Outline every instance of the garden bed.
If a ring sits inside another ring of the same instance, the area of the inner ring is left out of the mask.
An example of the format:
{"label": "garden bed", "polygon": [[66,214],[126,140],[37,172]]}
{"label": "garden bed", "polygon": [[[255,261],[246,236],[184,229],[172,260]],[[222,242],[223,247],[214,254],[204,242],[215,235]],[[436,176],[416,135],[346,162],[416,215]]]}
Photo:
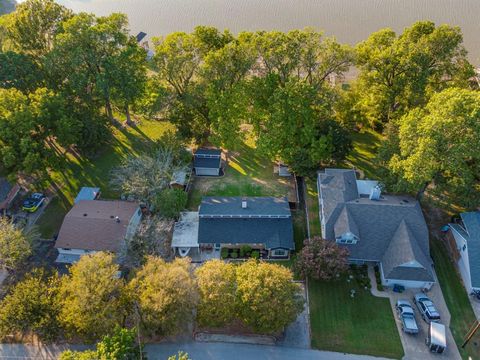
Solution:
{"label": "garden bed", "polygon": [[253,249],[249,246],[243,246],[239,248],[221,248],[221,258],[224,259],[240,260],[253,258],[254,259],[268,259],[268,251],[264,250],[257,249]]}

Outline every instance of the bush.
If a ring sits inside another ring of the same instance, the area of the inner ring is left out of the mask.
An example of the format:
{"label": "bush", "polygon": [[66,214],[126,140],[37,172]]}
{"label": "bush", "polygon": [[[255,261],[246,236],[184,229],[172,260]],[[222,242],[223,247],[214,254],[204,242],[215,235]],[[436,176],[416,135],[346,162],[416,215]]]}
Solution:
{"label": "bush", "polygon": [[259,259],[260,257],[260,251],[258,250],[253,250],[251,253],[251,258],[255,259]]}
{"label": "bush", "polygon": [[188,195],[185,191],[178,189],[174,189],[168,188],[161,191],[154,199],[153,203],[154,211],[167,218],[178,218],[180,213],[185,207],[188,199]]}
{"label": "bush", "polygon": [[247,245],[243,245],[240,249],[240,257],[244,257],[250,253],[251,253],[252,249],[251,246]]}
{"label": "bush", "polygon": [[228,256],[228,249],[226,248],[222,248],[221,251],[221,257],[222,259],[226,259]]}
{"label": "bush", "polygon": [[235,249],[233,249],[230,254],[230,256],[233,260],[234,259],[238,258],[238,251]]}

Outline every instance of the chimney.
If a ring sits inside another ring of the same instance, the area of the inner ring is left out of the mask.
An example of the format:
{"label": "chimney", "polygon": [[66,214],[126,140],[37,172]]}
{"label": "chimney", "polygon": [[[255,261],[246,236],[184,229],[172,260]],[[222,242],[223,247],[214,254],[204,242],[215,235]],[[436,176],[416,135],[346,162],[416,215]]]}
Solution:
{"label": "chimney", "polygon": [[246,198],[243,198],[242,201],[242,209],[246,209],[247,207],[247,202]]}
{"label": "chimney", "polygon": [[372,200],[380,200],[381,196],[381,191],[380,186],[377,185],[371,189],[369,199]]}
{"label": "chimney", "polygon": [[115,216],[115,221],[118,223],[120,223],[120,218],[117,216]]}

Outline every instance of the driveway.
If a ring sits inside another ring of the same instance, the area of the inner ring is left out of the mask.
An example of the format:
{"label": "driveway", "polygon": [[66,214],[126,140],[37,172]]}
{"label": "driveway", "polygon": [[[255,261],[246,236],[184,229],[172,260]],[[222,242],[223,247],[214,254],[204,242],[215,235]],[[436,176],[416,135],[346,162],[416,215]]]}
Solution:
{"label": "driveway", "polygon": [[[186,343],[174,343],[152,344],[146,346],[145,349],[149,360],[165,360],[170,356],[182,351],[188,353],[190,357],[195,360],[243,360],[247,359],[252,360],[289,360],[293,359],[298,360],[382,360],[383,358],[359,355],[355,355],[313,350],[286,347],[223,343],[199,343],[190,342]],[[66,349],[66,346],[57,346],[41,347],[21,345],[0,344],[0,359],[5,360],[36,359],[50,360],[57,359],[60,353]]]}
{"label": "driveway", "polygon": [[[400,294],[389,290],[382,292],[376,291],[376,284],[374,278],[372,282],[372,294],[375,296],[388,297],[390,301],[394,315],[397,327],[405,353],[404,360],[415,360],[419,359],[426,360],[439,360],[439,354],[435,354],[430,352],[425,344],[425,338],[427,337],[429,325],[422,319],[415,304],[413,304],[413,296],[421,290],[418,289],[408,289]],[[449,326],[451,317],[446,304],[437,278],[437,282],[427,294],[430,299],[432,300],[440,314],[441,318],[441,323],[446,326],[447,334],[447,348],[442,357],[451,360],[460,360],[461,358]],[[406,334],[401,328],[401,322],[398,317],[395,309],[395,305],[398,299],[408,299],[416,311],[416,320],[419,327],[419,333],[415,335]]]}
{"label": "driveway", "polygon": [[277,343],[281,346],[302,348],[306,349],[310,348],[310,334],[309,313],[309,309],[306,297],[305,284],[301,284],[303,290],[302,295],[304,296],[305,302],[304,310],[300,313],[295,321],[286,328],[285,332],[285,336],[283,340]]}

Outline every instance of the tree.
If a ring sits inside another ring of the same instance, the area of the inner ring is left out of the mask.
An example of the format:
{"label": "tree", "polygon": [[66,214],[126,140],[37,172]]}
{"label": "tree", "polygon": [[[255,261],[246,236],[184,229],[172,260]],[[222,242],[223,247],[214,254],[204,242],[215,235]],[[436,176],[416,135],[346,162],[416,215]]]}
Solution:
{"label": "tree", "polygon": [[393,156],[389,164],[390,169],[402,180],[406,182],[408,190],[421,192],[430,185],[433,192],[440,196],[446,196],[454,203],[469,207],[476,207],[480,199],[479,193],[480,187],[480,148],[478,140],[480,136],[480,94],[476,91],[455,88],[451,88],[434,95],[425,109],[414,109],[399,120],[399,152]]}
{"label": "tree", "polygon": [[308,278],[310,277],[317,280],[330,280],[344,273],[348,270],[348,252],[347,248],[339,246],[334,242],[323,239],[320,237],[314,237],[305,241],[304,246],[298,255],[297,255],[294,268],[304,278]]}
{"label": "tree", "polygon": [[283,330],[285,326],[294,321],[303,308],[303,300],[299,292],[299,286],[293,282],[293,276],[290,270],[280,265],[250,260],[238,266],[236,271],[237,281],[237,295],[238,313],[241,320],[256,331],[264,333],[272,333]]}
{"label": "tree", "polygon": [[60,315],[61,321],[70,334],[77,334],[88,340],[94,340],[112,332],[116,325],[120,324],[125,316],[123,293],[123,281],[118,277],[119,267],[115,264],[113,255],[101,251],[93,254],[82,256],[79,261],[70,267],[70,273],[62,278],[61,288],[62,308]]}
{"label": "tree", "polygon": [[35,230],[27,231],[23,231],[15,227],[15,225],[5,217],[0,217],[0,267],[9,270],[14,270],[28,258],[32,253],[32,248],[31,244],[34,238],[38,235]]}
{"label": "tree", "polygon": [[36,56],[42,56],[52,49],[55,35],[61,31],[62,23],[72,15],[71,11],[51,0],[28,0],[18,5],[15,11],[9,15],[7,25],[7,35],[9,38],[20,51]]}
{"label": "tree", "polygon": [[236,316],[236,278],[235,265],[231,263],[226,263],[220,260],[211,260],[206,262],[195,271],[199,291],[200,299],[197,309],[197,320],[201,326],[219,327],[230,323]]}
{"label": "tree", "polygon": [[188,198],[188,194],[183,190],[179,189],[165,188],[154,198],[153,203],[155,210],[161,215],[167,218],[172,219],[177,219],[181,211],[185,208]]}
{"label": "tree", "polygon": [[[38,269],[29,274],[21,281],[15,285],[11,291],[0,303],[0,338],[4,337],[9,334],[34,334],[44,341],[54,341],[60,333],[61,327],[58,320],[58,316],[60,311],[59,286],[59,279],[57,274],[49,276],[42,270]],[[0,228],[2,228],[3,223],[0,223]]]}
{"label": "tree", "polygon": [[15,88],[26,94],[27,93],[35,90],[42,83],[43,75],[40,68],[31,56],[26,54],[18,53],[11,51],[0,52],[0,88]]}
{"label": "tree", "polygon": [[173,355],[168,358],[168,360],[191,360],[188,354],[189,353],[182,352],[184,351],[179,351],[177,355]]}
{"label": "tree", "polygon": [[466,59],[466,51],[463,46],[463,38],[460,28],[447,25],[435,26],[434,22],[425,21],[414,24],[399,36],[390,29],[384,29],[374,33],[366,40],[356,46],[356,65],[359,69],[360,73],[357,83],[361,107],[371,126],[376,127],[381,127],[392,119],[397,119],[414,107],[425,105],[432,93],[449,86],[455,85],[464,87],[468,85],[468,80],[473,74],[473,68]]}
{"label": "tree", "polygon": [[137,333],[135,328],[131,329],[116,327],[111,335],[106,335],[96,346],[96,351],[90,350],[79,352],[70,350],[63,352],[60,356],[60,360],[135,360],[142,359],[147,360],[146,356],[142,351],[141,346],[137,342]]}
{"label": "tree", "polygon": [[185,164],[176,162],[177,156],[171,149],[161,147],[152,155],[145,154],[138,156],[131,156],[126,159],[123,165],[113,170],[111,178],[111,183],[114,188],[118,189],[123,193],[135,197],[136,199],[152,203],[157,195],[164,189],[168,187],[174,172],[185,168]]}
{"label": "tree", "polygon": [[351,141],[347,131],[335,121],[332,106],[333,100],[332,95],[328,89],[318,90],[304,81],[294,80],[288,80],[283,87],[275,87],[265,106],[263,108],[255,119],[255,131],[258,137],[257,143],[259,150],[267,154],[270,158],[275,159],[279,158],[286,163],[299,175],[308,175],[317,170],[321,164],[330,164],[343,160],[348,154],[352,148]]}
{"label": "tree", "polygon": [[129,285],[132,294],[138,307],[139,319],[143,327],[147,332],[165,335],[176,333],[186,325],[193,317],[193,311],[197,302],[197,292],[189,259],[182,258],[182,259],[177,258],[173,262],[167,263],[160,258],[149,256],[146,263],[136,274],[134,278]]}

